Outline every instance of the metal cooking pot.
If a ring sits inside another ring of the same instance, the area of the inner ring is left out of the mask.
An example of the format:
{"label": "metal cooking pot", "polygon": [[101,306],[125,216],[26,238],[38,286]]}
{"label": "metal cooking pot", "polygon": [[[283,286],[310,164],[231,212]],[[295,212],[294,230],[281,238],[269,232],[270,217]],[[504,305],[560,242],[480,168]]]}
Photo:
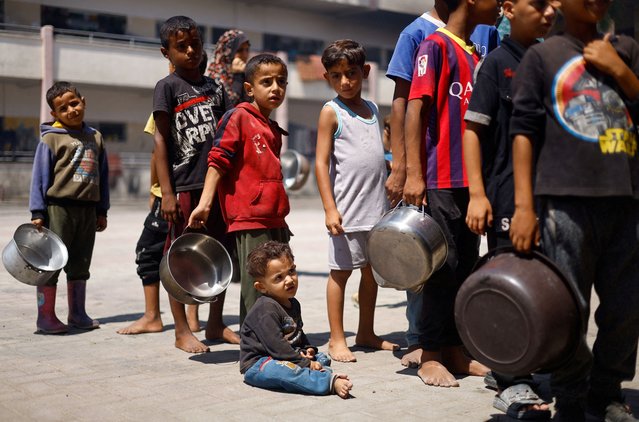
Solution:
{"label": "metal cooking pot", "polygon": [[368,236],[367,249],[369,260],[374,271],[376,282],[382,287],[391,287],[402,290],[417,289],[437,270],[445,263],[448,252],[448,246],[443,232],[438,224],[421,208],[410,205],[404,205],[400,204],[385,214],[371,230]]}
{"label": "metal cooking pot", "polygon": [[26,223],[19,226],[14,233],[13,237],[3,250],[2,259],[6,270],[19,281],[32,286],[42,286],[58,271],[66,265],[68,258],[68,251],[62,240],[50,230],[43,227],[39,229],[33,224]]}
{"label": "metal cooking pot", "polygon": [[587,321],[587,306],[577,287],[560,271],[550,259],[538,252],[528,255],[516,254],[512,248],[501,248],[490,252],[480,259],[474,271],[463,283],[456,297],[455,310],[456,325],[463,342],[473,357],[492,369],[505,374],[520,375],[536,372],[550,372],[571,357],[585,334]]}
{"label": "metal cooking pot", "polygon": [[289,149],[281,154],[280,159],[282,170],[283,180],[284,186],[286,190],[298,190],[304,185],[308,177],[310,170],[310,166],[308,160],[303,155],[296,151],[291,149]]}
{"label": "metal cooking pot", "polygon": [[216,296],[225,291],[231,281],[233,273],[232,261],[227,251],[222,244],[210,236],[200,233],[186,233],[175,239],[160,263],[160,278],[165,289],[176,300],[185,304],[192,304],[209,303],[216,300]]}

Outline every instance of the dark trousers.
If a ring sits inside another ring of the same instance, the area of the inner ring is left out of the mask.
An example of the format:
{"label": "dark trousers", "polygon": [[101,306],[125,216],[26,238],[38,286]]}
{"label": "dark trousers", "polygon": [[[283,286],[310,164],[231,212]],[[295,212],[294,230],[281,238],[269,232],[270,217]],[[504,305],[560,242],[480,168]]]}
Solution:
{"label": "dark trousers", "polygon": [[[532,374],[525,374],[513,376],[497,372],[493,370],[492,374],[496,381],[499,391],[503,391],[507,388],[517,384],[524,383],[532,386],[535,384],[531,375]],[[510,239],[508,231],[499,230],[494,227],[491,229],[487,230],[487,241],[488,249],[491,250],[498,248],[511,247],[512,243]],[[496,220],[493,224],[499,224]]]}
{"label": "dark trousers", "polygon": [[247,271],[248,256],[253,249],[262,244],[268,241],[273,240],[288,244],[291,236],[288,227],[283,228],[246,230],[234,232],[236,245],[239,278],[241,286],[240,297],[240,325],[242,324],[249,311],[261,294],[254,288],[254,280]]}
{"label": "dark trousers", "polygon": [[631,198],[616,197],[608,198],[544,197],[541,202],[539,217],[543,251],[550,258],[577,284],[585,300],[589,304],[593,285],[600,303],[595,312],[594,319],[599,330],[591,352],[586,344],[582,344],[574,357],[564,366],[552,374],[551,386],[559,408],[562,402],[584,403],[589,388],[589,398],[596,398],[600,407],[613,400],[621,400],[621,382],[634,378],[639,332],[639,201]]}
{"label": "dark trousers", "polygon": [[468,228],[465,221],[469,198],[468,190],[465,188],[453,189],[427,190],[427,197],[428,205],[426,211],[441,227],[445,235],[448,245],[448,255],[445,264],[437,271],[431,277],[425,284],[423,290],[422,325],[424,329],[420,336],[420,342],[424,349],[433,351],[438,350],[445,346],[456,346],[462,343],[455,325],[454,314],[455,298],[461,284],[470,273],[478,258],[479,248],[479,237],[471,232]]}
{"label": "dark trousers", "polygon": [[[67,276],[67,280],[88,280],[90,276],[90,266],[95,241],[97,220],[95,207],[82,205],[76,206],[48,205],[48,228],[61,238],[68,250],[68,260],[64,270]],[[59,271],[45,284],[51,287],[58,284]]]}
{"label": "dark trousers", "polygon": [[135,248],[136,256],[137,272],[144,286],[160,282],[159,273],[159,267],[163,254],[168,231],[168,222],[163,219],[161,212],[161,198],[155,197],[152,208],[145,220],[142,232]]}

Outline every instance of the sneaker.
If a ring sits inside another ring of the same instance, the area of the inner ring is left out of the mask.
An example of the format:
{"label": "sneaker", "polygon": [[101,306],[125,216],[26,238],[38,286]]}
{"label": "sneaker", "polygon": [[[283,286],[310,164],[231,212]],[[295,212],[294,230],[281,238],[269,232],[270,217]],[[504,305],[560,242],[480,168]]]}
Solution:
{"label": "sneaker", "polygon": [[625,404],[617,402],[613,402],[607,406],[605,410],[605,422],[634,422],[639,420],[634,417],[629,407]]}

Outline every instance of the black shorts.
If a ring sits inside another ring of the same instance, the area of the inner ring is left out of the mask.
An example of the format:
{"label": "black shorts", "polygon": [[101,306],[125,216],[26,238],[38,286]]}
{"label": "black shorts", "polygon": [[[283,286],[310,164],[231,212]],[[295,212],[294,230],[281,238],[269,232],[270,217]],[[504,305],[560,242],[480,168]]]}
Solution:
{"label": "black shorts", "polygon": [[159,274],[159,266],[161,261],[168,232],[168,222],[162,218],[161,211],[161,198],[156,198],[151,211],[146,218],[144,223],[144,227],[136,246],[136,255],[137,273],[141,279],[143,285],[148,285],[156,283],[160,281]]}

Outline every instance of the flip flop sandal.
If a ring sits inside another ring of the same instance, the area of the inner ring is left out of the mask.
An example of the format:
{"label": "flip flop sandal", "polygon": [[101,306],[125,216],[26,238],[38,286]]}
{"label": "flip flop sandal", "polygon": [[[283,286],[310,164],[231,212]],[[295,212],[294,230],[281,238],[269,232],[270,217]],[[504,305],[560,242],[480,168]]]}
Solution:
{"label": "flip flop sandal", "polygon": [[520,383],[507,388],[495,397],[493,403],[493,407],[505,413],[511,417],[520,420],[549,420],[551,415],[550,410],[523,409],[527,406],[538,404],[539,405],[547,403],[539,398],[529,385],[524,383]]}
{"label": "flip flop sandal", "polygon": [[494,390],[498,390],[498,387],[497,382],[493,375],[492,371],[488,371],[484,377],[483,381],[487,388]]}

